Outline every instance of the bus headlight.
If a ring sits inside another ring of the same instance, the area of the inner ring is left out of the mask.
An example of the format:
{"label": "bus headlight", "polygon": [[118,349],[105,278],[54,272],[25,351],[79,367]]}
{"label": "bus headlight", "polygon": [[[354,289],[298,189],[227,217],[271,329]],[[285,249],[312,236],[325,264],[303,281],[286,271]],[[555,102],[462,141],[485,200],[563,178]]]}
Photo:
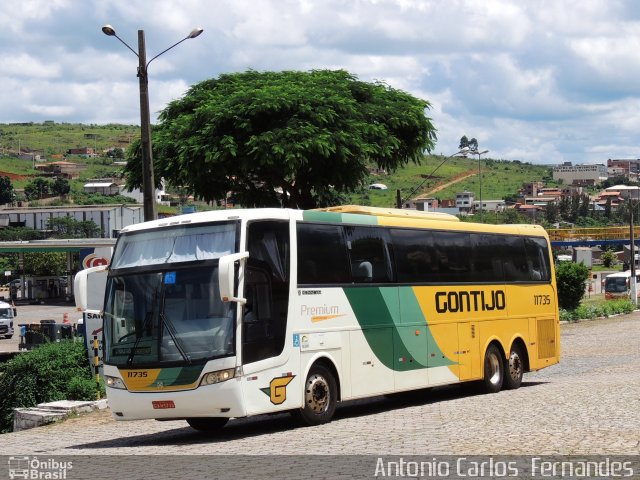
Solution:
{"label": "bus headlight", "polygon": [[125,389],[126,391],[126,387],[122,379],[118,377],[109,376],[105,376],[106,385],[111,388],[118,389]]}
{"label": "bus headlight", "polygon": [[235,374],[235,368],[230,368],[232,369],[228,369],[207,373],[204,375],[200,383],[200,386],[210,385],[228,380],[234,378]]}

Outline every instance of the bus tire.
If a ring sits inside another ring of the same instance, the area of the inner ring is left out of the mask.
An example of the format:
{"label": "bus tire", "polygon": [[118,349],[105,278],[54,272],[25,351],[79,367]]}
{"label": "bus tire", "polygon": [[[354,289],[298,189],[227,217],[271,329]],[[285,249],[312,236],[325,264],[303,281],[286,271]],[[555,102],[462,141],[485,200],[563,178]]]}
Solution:
{"label": "bus tire", "polygon": [[300,423],[306,426],[313,426],[328,423],[333,418],[337,403],[337,383],[331,371],[324,366],[316,364],[310,370],[305,383],[304,392],[304,406],[298,410],[292,412],[295,419]]}
{"label": "bus tire", "polygon": [[496,393],[501,390],[504,379],[504,361],[501,353],[497,346],[491,343],[487,349],[484,360],[484,376],[483,380],[484,388],[487,393]]}
{"label": "bus tire", "polygon": [[520,387],[523,378],[524,368],[524,358],[520,346],[514,344],[511,349],[508,361],[505,362],[504,367],[504,387],[507,389],[516,389]]}
{"label": "bus tire", "polygon": [[196,417],[192,418],[187,418],[186,420],[189,426],[196,430],[201,432],[212,433],[218,431],[224,427],[228,423],[229,418],[223,417]]}

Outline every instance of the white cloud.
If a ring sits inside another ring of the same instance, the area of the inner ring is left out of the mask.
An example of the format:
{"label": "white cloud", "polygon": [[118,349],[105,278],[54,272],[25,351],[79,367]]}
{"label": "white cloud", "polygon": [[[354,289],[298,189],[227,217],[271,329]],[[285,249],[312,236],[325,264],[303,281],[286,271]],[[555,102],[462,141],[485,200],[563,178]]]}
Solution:
{"label": "white cloud", "polygon": [[430,114],[438,130],[437,152],[453,154],[462,135],[475,136],[491,156],[539,162],[578,161],[603,161],[612,156],[637,155],[635,136],[640,127],[640,61],[636,54],[640,46],[640,9],[633,0],[582,0],[523,2],[508,0],[322,0],[180,0],[108,0],[6,0],[0,13],[0,82],[0,122],[56,120],[95,123],[139,123],[139,104],[136,56],[116,39],[104,36],[99,27],[110,22],[120,37],[137,50],[137,29],[145,30],[148,59],[179,40],[198,25],[205,29],[199,38],[186,41],[154,61],[150,68],[150,96],[152,116],[200,80],[252,68],[260,70],[344,68],[366,81],[379,80],[432,102]]}

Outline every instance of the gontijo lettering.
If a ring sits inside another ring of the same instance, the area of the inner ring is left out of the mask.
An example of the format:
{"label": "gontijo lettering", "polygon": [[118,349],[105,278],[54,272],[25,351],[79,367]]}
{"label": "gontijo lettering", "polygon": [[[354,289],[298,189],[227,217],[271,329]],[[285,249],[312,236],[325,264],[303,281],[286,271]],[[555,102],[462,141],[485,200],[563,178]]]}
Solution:
{"label": "gontijo lettering", "polygon": [[475,311],[483,311],[504,310],[506,307],[506,298],[503,290],[494,290],[487,292],[480,290],[475,290],[471,291],[466,291],[436,292],[435,297],[436,310],[439,314],[448,312],[453,313]]}

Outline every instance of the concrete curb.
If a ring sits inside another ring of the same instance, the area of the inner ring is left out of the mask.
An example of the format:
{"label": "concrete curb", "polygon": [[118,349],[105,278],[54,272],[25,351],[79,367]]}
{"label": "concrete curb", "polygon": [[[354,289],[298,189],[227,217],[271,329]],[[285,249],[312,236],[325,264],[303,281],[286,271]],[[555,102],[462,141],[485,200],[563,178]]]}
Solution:
{"label": "concrete curb", "polygon": [[63,419],[74,413],[84,413],[107,408],[107,400],[103,399],[96,401],[71,401],[65,400],[39,404],[35,407],[27,408],[14,408],[14,414],[13,431],[15,432],[37,427],[58,421]]}

